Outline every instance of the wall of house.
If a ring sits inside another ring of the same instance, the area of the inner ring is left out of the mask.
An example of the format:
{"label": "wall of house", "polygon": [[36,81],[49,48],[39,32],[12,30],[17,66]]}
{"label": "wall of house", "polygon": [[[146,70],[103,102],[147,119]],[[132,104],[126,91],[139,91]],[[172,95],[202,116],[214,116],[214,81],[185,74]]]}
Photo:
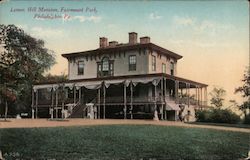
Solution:
{"label": "wall of house", "polygon": [[[148,64],[149,62],[148,69],[148,73],[163,73],[162,68],[162,63],[165,63],[166,65],[166,74],[171,74],[170,70],[171,64],[172,61],[174,64],[174,75],[177,75],[177,64],[173,58],[167,59],[168,58],[164,55],[156,53],[158,52],[153,51],[152,53],[148,54]],[[152,63],[152,56],[155,56],[156,58],[156,70],[154,71],[153,72]]]}
{"label": "wall of house", "polygon": [[[121,57],[115,59],[114,64],[114,76],[132,75],[145,74],[149,73],[148,72],[147,69],[148,63],[147,59],[148,60],[146,53],[141,53],[140,55],[138,51],[127,51],[124,57],[124,54],[121,55]],[[134,71],[129,71],[129,56],[131,55],[136,55],[136,70]]]}
{"label": "wall of house", "polygon": [[[119,53],[108,55],[108,54],[100,56],[93,56],[92,59],[89,55],[88,58],[84,57],[79,57],[74,60],[69,61],[68,67],[69,69],[68,70],[69,80],[78,79],[96,78],[97,76],[97,62],[101,61],[104,56],[108,56],[110,60],[114,60],[114,76],[133,75],[143,74],[147,74],[148,72],[147,68],[148,64],[148,57],[147,55],[143,53],[138,54],[140,53],[137,51],[128,51],[124,53]],[[137,59],[136,70],[134,71],[129,71],[129,56],[132,55],[136,55]],[[84,74],[82,75],[78,75],[78,61],[84,61]]]}
{"label": "wall of house", "polygon": [[[79,58],[75,58],[75,59],[68,62],[69,64],[69,72],[68,74],[69,80],[78,79],[92,78],[96,78],[97,76],[97,65],[96,60],[92,59],[91,61],[90,57],[88,57],[88,61],[86,57],[77,57]],[[82,75],[78,75],[78,61],[84,61],[84,74]]]}

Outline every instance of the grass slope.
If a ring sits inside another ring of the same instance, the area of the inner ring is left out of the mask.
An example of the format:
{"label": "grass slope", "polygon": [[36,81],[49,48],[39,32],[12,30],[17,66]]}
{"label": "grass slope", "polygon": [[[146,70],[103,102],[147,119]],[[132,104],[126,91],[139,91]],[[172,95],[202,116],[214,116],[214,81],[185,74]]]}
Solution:
{"label": "grass slope", "polygon": [[10,159],[96,159],[179,159],[236,159],[246,157],[248,152],[249,146],[250,135],[246,133],[222,131],[208,129],[175,127],[165,126],[139,125],[111,125],[107,126],[75,127],[38,128],[14,129],[0,129],[0,148],[5,158]]}

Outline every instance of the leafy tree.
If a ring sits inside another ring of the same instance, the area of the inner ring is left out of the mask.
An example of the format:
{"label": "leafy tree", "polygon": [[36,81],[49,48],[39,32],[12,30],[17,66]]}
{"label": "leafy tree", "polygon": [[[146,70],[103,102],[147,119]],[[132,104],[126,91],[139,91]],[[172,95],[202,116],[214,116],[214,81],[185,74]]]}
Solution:
{"label": "leafy tree", "polygon": [[43,77],[39,80],[40,83],[47,82],[45,83],[49,82],[53,83],[54,82],[58,82],[56,83],[61,82],[65,82],[67,79],[67,75],[63,73],[64,74],[58,75],[54,75],[48,74]]}
{"label": "leafy tree", "polygon": [[[49,69],[55,63],[54,52],[44,47],[44,41],[36,38],[32,37],[19,28],[14,25],[0,25],[0,73],[1,85],[0,83],[1,104],[3,104],[3,101],[7,102],[11,102],[13,107],[12,110],[14,110],[14,108],[19,111],[28,111],[30,107],[31,101],[31,92],[32,84],[39,81],[39,79],[43,77],[43,73]],[[15,97],[14,99],[10,97]]]}
{"label": "leafy tree", "polygon": [[250,108],[250,68],[246,71],[245,72],[243,76],[242,83],[243,81],[243,86],[241,86],[235,89],[235,93],[239,93],[246,99],[240,106],[239,104],[239,109],[242,110],[245,115],[246,118],[247,114],[247,110],[249,110]]}
{"label": "leafy tree", "polygon": [[226,91],[222,88],[216,88],[216,87],[210,92],[211,98],[210,103],[217,108],[221,108],[223,105],[224,99],[225,101],[224,96],[226,95]]}

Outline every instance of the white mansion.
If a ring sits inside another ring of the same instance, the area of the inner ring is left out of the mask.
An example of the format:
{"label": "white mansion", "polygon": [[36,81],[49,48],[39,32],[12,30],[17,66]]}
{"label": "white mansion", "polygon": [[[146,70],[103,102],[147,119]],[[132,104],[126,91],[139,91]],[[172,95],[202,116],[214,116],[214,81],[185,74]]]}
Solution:
{"label": "white mansion", "polygon": [[[62,54],[68,61],[68,80],[62,82],[52,83],[41,83],[33,85],[32,98],[32,118],[42,117],[61,118],[96,118],[100,119],[111,118],[133,119],[131,118],[145,119],[178,120],[178,111],[182,110],[182,114],[188,117],[191,121],[195,119],[195,110],[204,107],[206,104],[207,95],[206,91],[207,85],[205,84],[182,78],[176,76],[177,70],[177,62],[182,56],[170,51],[150,42],[150,37],[141,37],[138,43],[137,33],[131,32],[129,35],[129,42],[125,44],[121,44],[116,41],[108,42],[108,38],[100,37],[100,45],[97,49],[73,53]],[[195,93],[191,96],[190,92]]]}

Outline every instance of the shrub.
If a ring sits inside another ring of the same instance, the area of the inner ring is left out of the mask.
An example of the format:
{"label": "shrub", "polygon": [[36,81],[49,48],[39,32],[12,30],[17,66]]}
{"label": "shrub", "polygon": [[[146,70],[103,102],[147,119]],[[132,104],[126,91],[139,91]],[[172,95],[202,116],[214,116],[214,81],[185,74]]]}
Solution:
{"label": "shrub", "polygon": [[243,122],[245,124],[250,124],[250,113],[246,115]]}
{"label": "shrub", "polygon": [[211,109],[209,110],[201,110],[196,112],[196,118],[198,122],[204,122],[221,123],[236,123],[240,122],[240,117],[236,114],[229,110],[225,109]]}
{"label": "shrub", "polygon": [[209,122],[209,120],[210,110],[197,110],[195,113],[196,121],[201,122]]}

